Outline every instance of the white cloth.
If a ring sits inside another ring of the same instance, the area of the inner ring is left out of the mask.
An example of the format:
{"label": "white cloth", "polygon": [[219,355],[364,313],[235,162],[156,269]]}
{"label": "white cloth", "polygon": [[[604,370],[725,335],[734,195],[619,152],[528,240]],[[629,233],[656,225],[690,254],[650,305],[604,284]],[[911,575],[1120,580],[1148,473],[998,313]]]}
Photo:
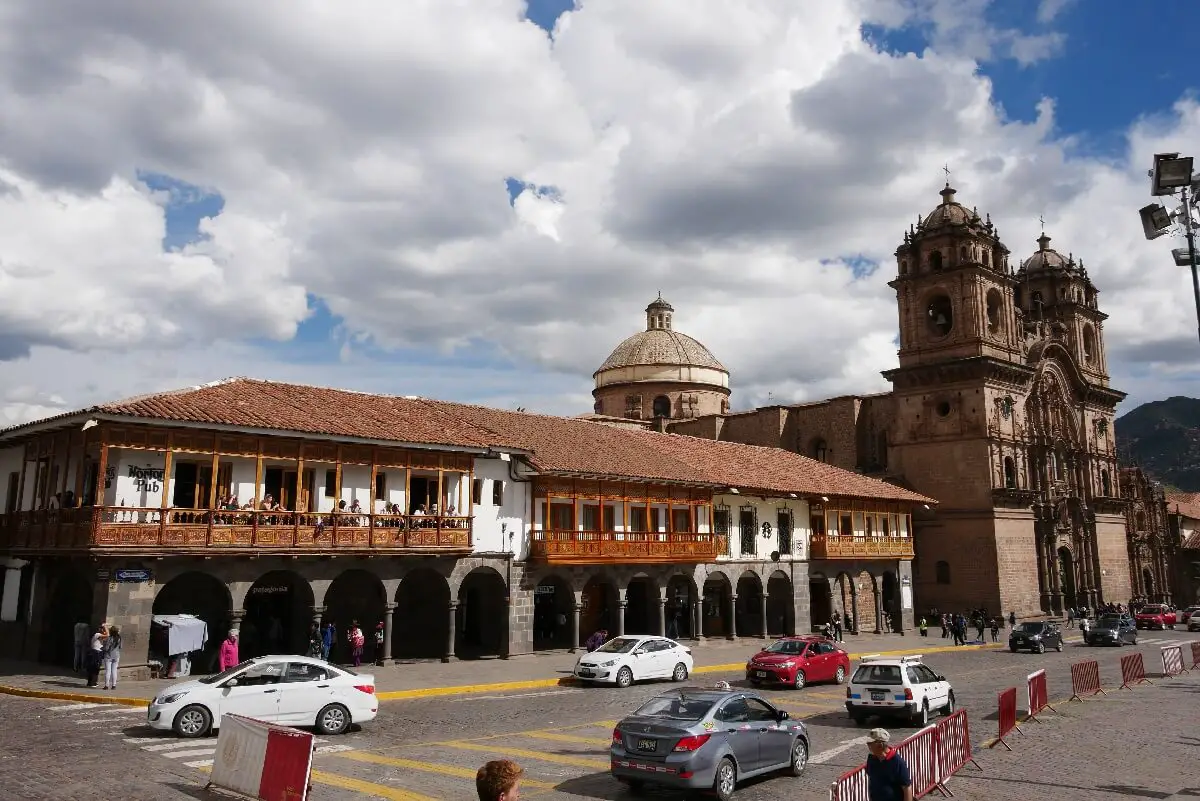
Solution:
{"label": "white cloth", "polygon": [[208,636],[207,624],[201,619],[192,615],[181,614],[177,615],[153,615],[153,623],[168,627],[168,656],[174,656],[204,649]]}

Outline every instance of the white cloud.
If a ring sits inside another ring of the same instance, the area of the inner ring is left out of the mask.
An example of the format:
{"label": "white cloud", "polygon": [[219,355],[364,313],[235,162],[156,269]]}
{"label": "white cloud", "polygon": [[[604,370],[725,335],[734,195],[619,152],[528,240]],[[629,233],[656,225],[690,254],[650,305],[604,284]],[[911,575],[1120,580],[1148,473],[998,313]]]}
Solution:
{"label": "white cloud", "polygon": [[[942,164],[950,163],[961,200],[991,214],[1016,256],[1032,252],[1041,213],[1057,246],[1083,257],[1101,292],[1114,380],[1146,399],[1193,386],[1197,367],[1186,271],[1174,271],[1164,245],[1142,240],[1135,210],[1146,202],[1144,171],[1152,152],[1197,141],[1200,113],[1189,101],[1132,129],[1128,157],[1108,162],[1080,156],[1054,131],[1053,102],[1044,100],[1034,123],[1011,122],[998,109],[976,60],[1011,57],[1024,64],[1060,52],[1062,32],[997,30],[983,23],[986,0],[848,0],[799,6],[767,0],[589,0],[561,19],[553,41],[522,17],[522,0],[349,0],[341,4],[270,2],[155,6],[79,2],[0,6],[0,108],[0,288],[11,301],[0,312],[0,358],[9,359],[0,406],[9,421],[67,406],[239,373],[472,399],[563,412],[589,410],[589,376],[611,347],[642,325],[641,308],[659,288],[677,308],[676,326],[702,339],[732,371],[737,404],[886,388],[878,372],[895,364],[892,254],[908,224],[938,203]],[[206,238],[176,252],[162,252],[165,196],[139,188],[137,170],[154,171],[218,191],[225,210],[201,226]],[[307,314],[306,292],[344,318],[344,359],[313,365],[244,344],[256,338],[289,339]],[[445,353],[474,344],[541,368],[531,378],[479,367],[407,368],[361,361],[364,344]],[[932,48],[921,56],[880,53],[861,36],[866,22],[930,27]],[[877,271],[857,280],[840,258],[878,261]],[[528,189],[510,204],[508,178],[556,192]],[[1057,17],[1046,1],[1041,22]]]}

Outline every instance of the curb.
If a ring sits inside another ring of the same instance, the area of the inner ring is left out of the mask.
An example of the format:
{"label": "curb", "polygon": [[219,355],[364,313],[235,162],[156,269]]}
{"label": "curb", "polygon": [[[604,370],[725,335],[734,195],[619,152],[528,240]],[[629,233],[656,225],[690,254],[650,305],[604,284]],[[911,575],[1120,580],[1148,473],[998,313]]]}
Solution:
{"label": "curb", "polygon": [[[583,683],[572,677],[565,676],[554,678],[481,684],[459,685],[378,692],[377,697],[381,702],[411,700],[458,695],[467,695],[490,692],[548,688],[558,686],[582,686]],[[0,694],[34,698],[128,706],[148,706],[154,699],[146,699],[54,691],[36,690],[0,685]],[[941,646],[874,652],[870,655],[889,656],[942,653],[956,651],[993,649],[1003,645],[989,644],[954,646]],[[695,667],[692,675],[699,674],[742,671],[746,665],[742,660],[738,662]],[[861,659],[866,653],[850,653],[850,659]]]}

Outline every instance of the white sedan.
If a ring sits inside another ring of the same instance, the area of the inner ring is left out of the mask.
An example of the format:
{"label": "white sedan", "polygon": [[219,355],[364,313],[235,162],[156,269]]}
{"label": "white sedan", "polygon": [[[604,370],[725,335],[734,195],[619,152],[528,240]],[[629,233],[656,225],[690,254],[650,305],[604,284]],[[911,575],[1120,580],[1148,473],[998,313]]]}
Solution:
{"label": "white sedan", "polygon": [[181,737],[200,737],[219,727],[221,716],[228,713],[280,724],[315,727],[321,733],[330,735],[344,733],[351,724],[368,722],[376,717],[378,708],[373,676],[356,674],[314,658],[298,656],[266,656],[248,660],[217,675],[172,685],[161,691],[148,708],[147,721],[150,728],[173,731]]}
{"label": "white sedan", "polygon": [[627,687],[636,680],[662,678],[669,678],[677,682],[686,681],[693,668],[693,660],[690,649],[672,640],[656,636],[632,635],[621,635],[611,639],[594,651],[580,656],[572,672],[575,678],[589,682],[612,683],[619,687]]}

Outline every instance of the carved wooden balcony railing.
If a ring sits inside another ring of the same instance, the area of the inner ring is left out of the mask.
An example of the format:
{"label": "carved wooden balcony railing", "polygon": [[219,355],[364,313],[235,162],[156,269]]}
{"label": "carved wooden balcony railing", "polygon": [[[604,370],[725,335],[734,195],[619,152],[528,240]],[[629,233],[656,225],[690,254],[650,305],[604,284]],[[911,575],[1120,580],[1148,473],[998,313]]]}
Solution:
{"label": "carved wooden balcony railing", "polygon": [[531,557],[551,563],[564,564],[591,564],[615,562],[697,562],[712,561],[727,550],[726,537],[712,534],[650,532],[553,531],[533,531]]}
{"label": "carved wooden balcony railing", "polygon": [[905,558],[910,559],[914,557],[912,538],[902,537],[865,537],[813,534],[811,538],[811,558],[816,559],[868,558]]}
{"label": "carved wooden balcony railing", "polygon": [[472,530],[470,517],[344,513],[306,513],[238,510],[222,511],[122,507],[86,507],[29,511],[0,515],[0,549],[19,551],[103,550],[162,552],[202,549],[206,552],[260,552],[269,550],[314,553],[332,550],[401,551],[420,553],[470,553],[472,546]]}

